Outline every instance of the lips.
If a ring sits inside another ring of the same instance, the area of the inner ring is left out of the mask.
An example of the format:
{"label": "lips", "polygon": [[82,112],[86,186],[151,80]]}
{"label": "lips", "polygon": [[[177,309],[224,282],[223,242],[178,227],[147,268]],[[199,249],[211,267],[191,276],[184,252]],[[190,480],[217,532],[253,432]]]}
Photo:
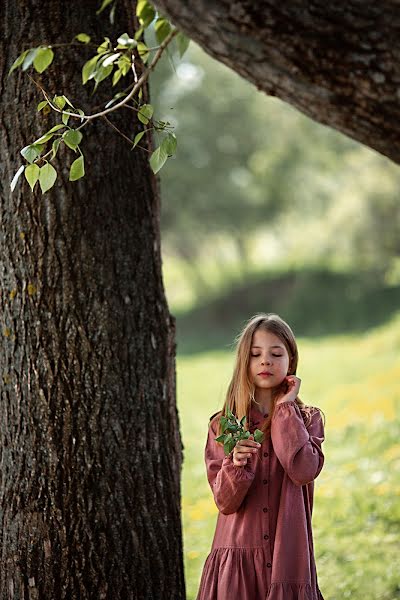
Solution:
{"label": "lips", "polygon": [[273,374],[273,373],[265,371],[266,372],[262,372],[258,373],[258,375],[267,376],[272,376]]}

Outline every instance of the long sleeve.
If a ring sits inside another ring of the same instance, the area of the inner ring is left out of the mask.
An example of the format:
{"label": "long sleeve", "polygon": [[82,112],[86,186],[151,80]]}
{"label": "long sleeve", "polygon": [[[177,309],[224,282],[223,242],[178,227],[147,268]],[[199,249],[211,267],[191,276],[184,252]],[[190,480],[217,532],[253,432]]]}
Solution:
{"label": "long sleeve", "polygon": [[214,498],[216,505],[221,513],[226,514],[230,514],[235,512],[239,509],[254,478],[255,473],[251,467],[251,462],[255,457],[249,458],[246,465],[238,467],[233,464],[232,451],[229,455],[225,455],[223,446],[215,441],[216,435],[216,420],[214,420],[209,427],[207,440],[205,448],[205,460],[207,476]]}
{"label": "long sleeve", "polygon": [[283,468],[294,483],[300,486],[309,483],[315,479],[322,469],[324,462],[324,455],[321,447],[324,440],[324,427],[321,414],[318,409],[312,413],[311,422],[306,429],[300,410],[295,401],[286,401],[277,405],[271,423],[271,437],[274,450]]}

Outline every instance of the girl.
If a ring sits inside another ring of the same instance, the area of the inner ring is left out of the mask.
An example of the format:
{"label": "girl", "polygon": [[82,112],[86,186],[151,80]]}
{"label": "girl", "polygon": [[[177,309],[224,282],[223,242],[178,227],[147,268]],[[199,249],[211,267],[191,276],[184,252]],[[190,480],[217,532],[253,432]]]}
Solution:
{"label": "girl", "polygon": [[[212,546],[203,568],[197,600],[324,600],[318,586],[314,553],[311,520],[313,504],[314,480],[319,474],[324,464],[324,455],[321,447],[324,440],[324,425],[319,408],[304,405],[298,396],[301,381],[296,375],[298,356],[297,346],[292,330],[286,322],[274,313],[260,313],[251,318],[237,338],[236,360],[233,374],[222,410],[211,417],[205,451],[207,477],[219,512]],[[262,443],[256,443],[252,434],[248,439],[239,441],[229,455],[224,454],[223,445],[215,440],[221,433],[220,418],[228,408],[240,419],[246,415],[246,429],[253,433],[257,427],[265,433]]]}

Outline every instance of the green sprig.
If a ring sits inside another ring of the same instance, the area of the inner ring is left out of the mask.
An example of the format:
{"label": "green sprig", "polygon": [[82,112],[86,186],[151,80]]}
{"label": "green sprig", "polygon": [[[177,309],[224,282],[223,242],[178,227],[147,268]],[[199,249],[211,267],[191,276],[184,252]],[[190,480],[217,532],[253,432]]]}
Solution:
{"label": "green sprig", "polygon": [[[215,439],[218,442],[222,442],[224,446],[224,451],[225,455],[229,454],[240,440],[249,438],[251,434],[250,431],[245,431],[244,426],[246,422],[246,416],[239,420],[228,407],[226,416],[221,416],[220,419],[221,429],[223,433]],[[260,444],[264,438],[264,434],[261,430],[257,429],[254,432],[254,440]]]}

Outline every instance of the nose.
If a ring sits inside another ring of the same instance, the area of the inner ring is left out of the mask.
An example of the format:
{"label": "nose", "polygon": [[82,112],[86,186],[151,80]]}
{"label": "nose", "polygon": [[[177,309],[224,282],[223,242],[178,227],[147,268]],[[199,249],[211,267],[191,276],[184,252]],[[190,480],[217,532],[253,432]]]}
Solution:
{"label": "nose", "polygon": [[267,358],[262,358],[261,363],[264,364],[270,364],[271,362],[271,360]]}

